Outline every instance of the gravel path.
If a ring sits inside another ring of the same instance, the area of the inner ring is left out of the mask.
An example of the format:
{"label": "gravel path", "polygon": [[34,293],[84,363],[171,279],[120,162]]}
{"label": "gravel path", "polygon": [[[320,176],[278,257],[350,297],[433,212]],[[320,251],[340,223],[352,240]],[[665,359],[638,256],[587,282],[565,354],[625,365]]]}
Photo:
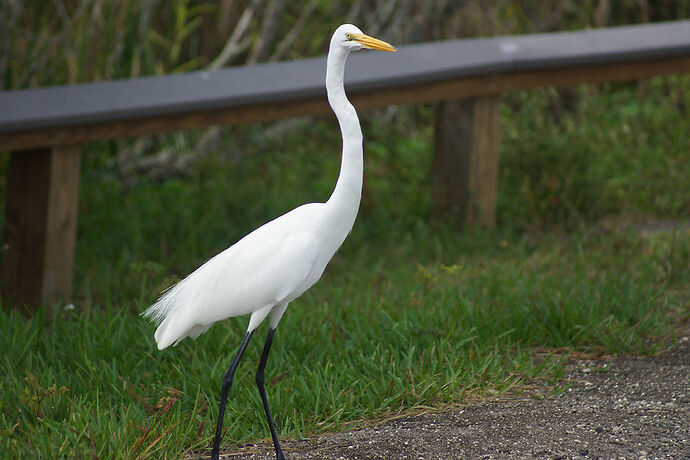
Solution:
{"label": "gravel path", "polygon": [[[556,396],[545,387],[531,388],[517,397],[495,399],[468,405],[453,411],[410,415],[369,427],[297,441],[282,441],[286,459],[504,459],[509,458],[580,459],[690,459],[690,340],[685,336],[671,352],[652,358],[623,357],[611,360],[574,362],[565,383],[572,386]],[[244,446],[235,452],[227,452],[223,458],[254,460],[275,458],[270,442]]]}

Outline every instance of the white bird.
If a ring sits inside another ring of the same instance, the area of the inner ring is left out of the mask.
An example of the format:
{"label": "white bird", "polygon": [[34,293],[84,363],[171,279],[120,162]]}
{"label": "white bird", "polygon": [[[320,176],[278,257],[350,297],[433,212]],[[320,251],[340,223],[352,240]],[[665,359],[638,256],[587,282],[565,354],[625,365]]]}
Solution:
{"label": "white bird", "polygon": [[237,367],[255,329],[270,314],[270,326],[256,375],[256,379],[271,433],[277,458],[284,459],[270,411],[264,385],[264,371],[276,328],[289,303],[301,295],[319,280],[328,263],[353,227],[360,203],[363,175],[363,138],[357,114],[344,91],[344,67],[349,52],[365,48],[386,51],[397,51],[390,44],[364,34],[354,25],[346,24],[337,28],[331,39],[327,61],[326,82],[328,101],[338,120],[342,135],[342,157],[340,173],[333,193],[326,202],[305,204],[263,225],[208,261],[180,282],[163,293],[156,303],[142,314],[158,324],[154,339],[161,350],[190,336],[195,338],[209,329],[214,322],[236,316],[251,314],[246,334],[222,381],[220,405],[212,455],[213,460],[218,458],[224,413],[228,394]]}

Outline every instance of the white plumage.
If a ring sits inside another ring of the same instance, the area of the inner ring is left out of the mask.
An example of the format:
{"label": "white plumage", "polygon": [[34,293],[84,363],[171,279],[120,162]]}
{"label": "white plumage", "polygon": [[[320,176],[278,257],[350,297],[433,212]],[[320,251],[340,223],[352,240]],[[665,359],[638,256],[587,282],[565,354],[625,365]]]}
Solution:
{"label": "white plumage", "polygon": [[142,314],[159,324],[154,336],[159,350],[178,343],[186,337],[197,337],[208,329],[214,322],[239,315],[251,314],[246,335],[223,380],[220,407],[212,458],[218,458],[223,418],[227,396],[236,368],[255,329],[270,313],[270,329],[256,376],[278,459],[283,458],[264,388],[263,373],[275,330],[288,305],[318,281],[331,258],[352,229],[360,202],[363,171],[362,133],[356,111],[346,97],[343,82],[345,61],[350,51],[364,48],[395,51],[389,44],[365,35],[354,25],[343,25],[336,30],[330,42],[326,73],[326,85],[328,100],[338,120],[343,139],[341,169],[335,189],[327,202],[303,205],[263,225],[208,261],[165,293]]}
{"label": "white plumage", "polygon": [[164,293],[156,303],[145,313],[161,323],[154,336],[160,350],[189,336],[196,337],[207,330],[214,322],[230,317],[251,314],[248,330],[254,330],[276,306],[270,325],[275,328],[284,310],[283,306],[301,295],[319,279],[331,257],[345,238],[336,239],[326,230],[332,227],[328,222],[327,206],[322,203],[312,203],[300,207],[260,227],[208,261],[187,277]]}

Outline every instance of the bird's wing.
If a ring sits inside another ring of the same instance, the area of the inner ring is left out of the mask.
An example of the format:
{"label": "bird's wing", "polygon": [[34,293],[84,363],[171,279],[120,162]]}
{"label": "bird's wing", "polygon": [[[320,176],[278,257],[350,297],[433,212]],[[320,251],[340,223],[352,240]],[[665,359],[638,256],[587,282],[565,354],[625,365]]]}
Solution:
{"label": "bird's wing", "polygon": [[160,348],[177,342],[195,330],[206,330],[213,322],[230,317],[248,314],[266,307],[292,300],[300,295],[320,277],[310,276],[318,259],[320,245],[318,235],[308,223],[314,217],[307,209],[294,213],[289,213],[259,228],[208,261],[188,276],[163,294],[159,300],[144,313],[161,324],[155,335]]}
{"label": "bird's wing", "polygon": [[311,272],[318,254],[319,245],[317,237],[312,232],[304,231],[300,231],[269,238],[258,245],[237,253],[233,256],[234,275],[230,275],[233,280],[241,282],[241,286],[237,286],[239,296],[237,298],[238,303],[253,309],[262,306],[292,300],[303,293],[310,286],[304,287],[302,285]]}
{"label": "bird's wing", "polygon": [[309,286],[303,287],[302,285],[311,272],[318,254],[318,240],[314,233],[306,231],[279,232],[254,232],[208,261],[167,293],[175,297],[178,308],[194,312],[195,319],[199,322],[209,323],[233,316],[248,314],[258,309],[284,301],[290,301],[304,292]]}

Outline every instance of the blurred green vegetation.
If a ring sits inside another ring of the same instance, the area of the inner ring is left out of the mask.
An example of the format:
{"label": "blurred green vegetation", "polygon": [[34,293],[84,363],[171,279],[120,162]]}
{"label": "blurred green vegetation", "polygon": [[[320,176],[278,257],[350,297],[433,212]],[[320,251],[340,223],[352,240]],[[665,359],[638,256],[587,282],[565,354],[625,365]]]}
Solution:
{"label": "blurred green vegetation", "polygon": [[389,42],[399,44],[453,38],[529,33],[683,19],[690,18],[690,0],[550,0],[535,2],[512,0],[477,0],[426,2],[403,0],[312,0],[301,2],[282,0],[55,0],[48,2],[37,0],[7,0],[0,3],[0,77],[4,89],[12,89],[143,76],[205,68],[219,56],[228,42],[235,43],[226,65],[238,65],[276,59],[289,59],[324,54],[331,32],[344,21],[358,24],[367,33],[384,36]]}
{"label": "blurred green vegetation", "polygon": [[[550,88],[505,96],[497,215],[500,234],[587,232],[592,226],[610,229],[612,225],[628,225],[660,220],[685,221],[690,211],[690,129],[685,109],[690,103],[689,77],[662,77],[637,85],[603,85],[597,89],[583,86],[572,90],[578,101],[573,107],[559,107],[559,116],[554,116],[556,98]],[[84,159],[77,255],[78,292],[94,300],[105,294],[127,300],[138,293],[140,278],[127,276],[132,262],[154,261],[162,265],[161,272],[181,276],[258,225],[305,202],[327,200],[339,171],[339,134],[335,120],[301,118],[282,125],[265,124],[229,129],[213,152],[195,164],[184,176],[155,182],[142,176],[134,186],[119,180],[116,166],[109,166],[101,145],[93,145]],[[359,219],[341,252],[345,254],[372,240],[385,247],[409,243],[417,228],[454,230],[451,223],[428,222],[432,149],[432,108],[399,110],[390,122],[383,111],[364,111],[365,157],[365,181]],[[170,280],[165,278],[147,290],[149,297]]]}
{"label": "blurred green vegetation", "polygon": [[[282,436],[298,437],[343,428],[361,419],[422,406],[438,406],[495,391],[519,391],[520,384],[536,377],[554,383],[563,372],[564,360],[535,358],[556,349],[582,353],[656,353],[672,341],[679,324],[687,324],[690,274],[690,121],[690,77],[670,75],[641,82],[527,91],[504,96],[497,228],[484,231],[428,219],[434,107],[423,106],[362,111],[365,140],[365,181],[361,211],[354,230],[318,284],[293,304],[280,325],[268,369],[268,391]],[[210,445],[220,378],[246,327],[246,318],[234,318],[212,327],[204,336],[159,353],[155,348],[152,326],[137,316],[163,289],[254,228],[302,203],[327,199],[338,175],[340,138],[334,118],[325,116],[226,128],[198,160],[168,176],[121,168],[120,153],[138,148],[132,139],[90,144],[84,148],[76,261],[75,310],[60,310],[56,319],[0,313],[0,370],[0,448],[9,458],[58,457],[175,458]],[[119,78],[202,68],[212,64],[248,7],[256,3],[241,50],[227,64],[266,61],[279,52],[282,40],[303,20],[303,32],[281,56],[285,59],[324,53],[331,30],[345,18],[393,42],[576,28],[689,17],[689,1],[536,2],[498,1],[446,2],[446,9],[435,11],[431,2],[337,2],[290,2],[283,5],[270,45],[258,45],[273,1],[57,1],[43,9],[35,2],[11,0],[0,5],[0,45],[12,48],[0,64],[5,89]],[[268,436],[252,376],[260,352],[261,331],[239,370],[228,412],[225,445]],[[150,137],[142,154],[153,156],[164,148],[183,158],[203,142],[204,131]],[[400,15],[416,19],[398,23]]]}
{"label": "blurred green vegetation", "polygon": [[631,84],[605,84],[595,88],[585,86],[561,91],[574,99],[572,107],[563,107],[563,98],[553,89],[519,93],[505,99],[498,216],[502,225],[543,228],[582,228],[607,217],[616,216],[640,220],[657,217],[676,219],[687,218],[690,207],[685,197],[689,193],[690,161],[690,125],[687,120],[690,103],[690,79],[686,76],[672,76]]}

